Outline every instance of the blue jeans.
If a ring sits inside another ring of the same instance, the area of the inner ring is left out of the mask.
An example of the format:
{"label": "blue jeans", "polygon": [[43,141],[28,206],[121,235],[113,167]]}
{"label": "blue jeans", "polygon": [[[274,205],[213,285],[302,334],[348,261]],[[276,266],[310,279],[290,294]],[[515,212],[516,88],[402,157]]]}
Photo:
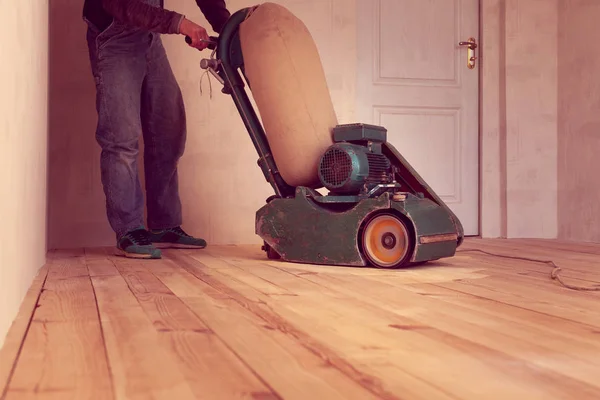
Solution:
{"label": "blue jeans", "polygon": [[138,173],[139,137],[143,134],[144,146],[144,168],[146,181],[147,225],[149,229],[164,229],[179,226],[182,222],[182,209],[178,188],[178,162],[184,151],[186,136],[186,115],[181,91],[173,73],[159,35],[115,22],[101,33],[89,22],[87,36],[91,67],[96,86],[96,104],[98,116],[96,139],[101,147],[101,179],[106,199],[107,215],[110,225],[118,237],[131,230],[144,225],[144,198]]}

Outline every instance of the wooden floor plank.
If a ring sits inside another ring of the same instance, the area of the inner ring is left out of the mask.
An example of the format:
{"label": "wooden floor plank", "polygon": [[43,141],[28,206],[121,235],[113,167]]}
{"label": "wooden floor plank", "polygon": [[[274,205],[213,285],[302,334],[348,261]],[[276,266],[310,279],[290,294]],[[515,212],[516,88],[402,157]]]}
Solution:
{"label": "wooden floor plank", "polygon": [[[599,396],[600,390],[594,386],[597,366],[584,360],[580,362],[578,378],[584,377],[587,385],[547,368],[545,364],[528,363],[517,350],[524,350],[528,346],[520,346],[514,352],[507,352],[503,349],[463,338],[468,333],[468,326],[463,325],[463,330],[448,332],[449,325],[435,327],[429,322],[436,322],[435,318],[417,318],[418,312],[409,306],[403,319],[398,312],[395,316],[376,305],[368,306],[356,300],[356,295],[342,296],[338,293],[325,295],[332,287],[321,285],[315,286],[311,292],[310,286],[280,268],[265,268],[264,263],[235,265],[281,286],[291,285],[305,288],[301,291],[308,296],[294,299],[282,298],[276,300],[271,307],[281,313],[287,320],[300,321],[297,317],[285,310],[285,304],[304,315],[306,320],[319,325],[319,336],[324,341],[335,344],[345,354],[358,353],[359,345],[379,346],[384,353],[396,353],[404,359],[423,360],[415,363],[397,365],[410,373],[425,378],[441,387],[450,387],[450,380],[455,382],[449,392],[460,398],[474,394],[468,383],[480,374],[482,379],[487,375],[497,376],[499,380],[479,384],[480,395],[494,392],[501,393],[500,398],[511,395],[521,395],[525,398],[570,398],[573,389],[591,396]],[[435,359],[427,360],[435,354],[442,354],[453,359],[455,366],[463,373],[442,372],[446,367],[435,363]],[[548,352],[529,350],[529,357],[548,355]],[[366,351],[359,357],[367,362],[364,368],[371,368]],[[552,382],[561,379],[561,385],[540,385],[547,381]],[[391,337],[386,328],[398,329],[398,333]],[[328,329],[336,333],[335,341],[327,334]],[[205,255],[195,255],[194,258],[206,259]],[[318,304],[328,304],[327,308],[319,308]],[[371,360],[378,360],[375,351]],[[315,275],[306,275],[308,280]],[[479,359],[487,360],[482,364]],[[514,386],[505,384],[510,381]],[[226,259],[227,255],[219,254]],[[502,385],[494,386],[501,381]]]}
{"label": "wooden floor plank", "polygon": [[4,399],[6,389],[17,362],[20,353],[36,307],[47,276],[49,265],[52,255],[50,254],[48,258],[48,262],[39,270],[25,296],[18,313],[9,330],[0,351],[0,399]]}
{"label": "wooden floor plank", "polygon": [[189,384],[181,372],[173,355],[161,342],[152,322],[147,316],[135,297],[130,291],[125,280],[118,274],[91,277],[96,294],[101,322],[105,338],[105,343],[112,372],[115,391],[117,399],[165,399],[172,397],[183,400],[196,398]]}
{"label": "wooden floor plank", "polygon": [[118,275],[119,273],[113,261],[111,261],[110,255],[106,248],[87,249],[86,247],[85,252],[86,262],[88,269],[89,274],[91,277],[104,276],[111,276]]}
{"label": "wooden floor plank", "polygon": [[104,349],[104,343],[100,327],[93,290],[86,268],[84,258],[78,252],[55,260],[49,266],[49,272],[18,361],[6,395],[7,400],[27,398],[46,399],[114,399],[109,370]]}
{"label": "wooden floor plank", "polygon": [[[358,280],[350,276],[321,274],[306,274],[298,277],[316,283],[333,291],[345,294],[349,297],[398,315],[409,318],[422,326],[431,327],[474,343],[507,354],[524,363],[530,362],[540,368],[547,368],[575,379],[580,379],[593,386],[598,386],[597,373],[600,368],[600,361],[592,350],[600,351],[600,345],[595,334],[589,332],[585,341],[577,337],[567,338],[554,334],[552,325],[545,325],[541,327],[533,327],[507,320],[501,315],[491,315],[475,310],[447,303],[441,300],[411,292],[388,283],[371,281],[366,286],[364,280]],[[407,307],[402,304],[419,305]]]}
{"label": "wooden floor plank", "polygon": [[[517,257],[523,257],[535,260],[542,261],[538,262],[525,261],[521,262],[517,259],[505,259],[512,267],[517,266],[521,268],[550,271],[552,267],[542,262],[547,261],[552,261],[558,266],[562,268],[561,274],[566,278],[571,277],[592,282],[600,285],[600,260],[596,254],[590,254],[547,248],[540,246],[524,246],[514,242],[473,240],[459,250],[459,254],[476,254],[468,251],[478,250],[502,256]],[[589,284],[586,286],[595,286]]]}
{"label": "wooden floor plank", "polygon": [[6,386],[6,399],[186,399],[376,399],[505,399],[510,397],[533,399],[600,399],[600,307],[600,292],[576,291],[563,287],[549,276],[553,266],[524,259],[551,260],[563,268],[562,276],[569,284],[591,286],[600,282],[598,259],[600,244],[531,239],[500,240],[468,238],[455,257],[404,270],[386,270],[309,265],[268,260],[259,246],[211,246],[203,250],[165,250],[163,260],[133,260],[117,257],[107,248],[62,250],[49,255],[49,261],[33,284],[0,358],[0,389]]}
{"label": "wooden floor plank", "polygon": [[262,380],[220,340],[214,332],[186,306],[184,302],[174,294],[152,273],[153,267],[143,262],[133,262],[122,259],[115,263],[116,268],[125,280],[129,288],[158,332],[159,340],[163,348],[170,351],[181,371],[197,398],[222,399],[274,399],[278,398]]}
{"label": "wooden floor plank", "polygon": [[[474,295],[466,291],[447,288],[437,284],[426,283],[410,285],[402,288],[428,298],[433,298],[456,307],[469,309],[507,323],[511,323],[518,327],[523,326],[527,329],[535,329],[546,334],[540,334],[538,340],[547,340],[547,336],[557,337],[559,341],[567,343],[582,343],[590,352],[592,356],[600,353],[598,337],[599,331],[593,327],[581,323],[577,321],[573,321],[552,315],[501,302],[482,296]],[[534,335],[531,340],[537,340]],[[566,346],[563,344],[558,348]]]}
{"label": "wooden floor plank", "polygon": [[[292,326],[283,321],[221,282],[198,270],[187,259],[175,253],[171,256],[175,262],[174,270],[168,273],[158,273],[160,279],[192,308],[240,357],[268,382],[283,399],[325,398],[330,399],[395,399],[399,398],[381,389],[376,379],[361,373],[349,365],[342,364],[335,356],[312,341],[310,337],[294,330]],[[176,267],[183,267],[186,271],[177,271]]]}
{"label": "wooden floor plank", "polygon": [[[454,259],[467,265],[476,265],[480,267],[486,276],[500,276],[519,281],[525,279],[532,284],[541,287],[553,288],[558,288],[562,290],[568,290],[569,296],[589,299],[596,298],[600,300],[600,291],[578,291],[574,292],[564,286],[551,276],[554,270],[552,266],[529,262],[523,262],[517,270],[513,262],[499,257],[476,253],[469,253],[467,254],[457,254]],[[588,287],[593,287],[596,283],[588,277],[575,277],[572,271],[565,273],[561,273],[561,277],[566,284]]]}

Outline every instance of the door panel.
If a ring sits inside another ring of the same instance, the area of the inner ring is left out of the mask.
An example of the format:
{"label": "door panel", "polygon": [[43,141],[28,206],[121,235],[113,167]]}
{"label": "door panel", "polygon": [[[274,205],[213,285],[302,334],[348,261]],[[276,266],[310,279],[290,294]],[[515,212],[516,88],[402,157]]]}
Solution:
{"label": "door panel", "polygon": [[[375,28],[380,34],[378,38],[379,44],[379,71],[378,78],[383,79],[390,83],[394,81],[443,81],[456,83],[456,74],[454,50],[455,10],[455,1],[449,0],[416,1],[412,0],[380,0],[379,5],[379,18],[375,17],[374,22]],[[401,51],[402,59],[399,63],[398,51]]]}
{"label": "door panel", "polygon": [[[463,224],[467,235],[479,234],[478,111],[478,58],[473,69],[467,68],[467,48],[457,44],[472,37],[479,41],[478,0],[357,0],[358,40],[357,116],[359,120],[381,125],[387,128],[389,142],[393,144],[457,215]],[[477,47],[475,57],[480,53]]]}

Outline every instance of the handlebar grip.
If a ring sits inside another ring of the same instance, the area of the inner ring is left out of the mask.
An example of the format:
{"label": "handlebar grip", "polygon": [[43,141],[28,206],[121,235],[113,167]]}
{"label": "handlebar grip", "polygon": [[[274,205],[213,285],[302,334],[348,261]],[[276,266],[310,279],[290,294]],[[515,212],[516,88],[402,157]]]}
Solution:
{"label": "handlebar grip", "polygon": [[[214,37],[210,36],[212,37],[209,37],[210,40],[207,47],[208,48],[211,50],[217,49],[216,48],[218,42],[218,38]],[[192,38],[186,35],[185,38],[186,43],[189,45],[193,44],[192,43]]]}

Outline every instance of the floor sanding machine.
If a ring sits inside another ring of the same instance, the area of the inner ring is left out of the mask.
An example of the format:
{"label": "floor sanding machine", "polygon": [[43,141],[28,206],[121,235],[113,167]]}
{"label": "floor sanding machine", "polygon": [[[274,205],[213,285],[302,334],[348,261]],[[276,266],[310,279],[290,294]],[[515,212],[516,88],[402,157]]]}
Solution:
{"label": "floor sanding machine", "polygon": [[[326,146],[320,141],[321,150],[314,162],[306,161],[306,166],[316,178],[305,185],[286,179],[278,164],[286,162],[290,155],[274,154],[269,139],[278,132],[266,132],[246,92],[246,86],[254,93],[252,78],[247,78],[242,27],[260,7],[272,8],[263,12],[278,11],[284,21],[294,20],[294,16],[279,5],[264,3],[257,6],[245,8],[233,13],[218,37],[211,37],[211,57],[201,61],[201,68],[211,73],[223,86],[222,92],[231,96],[259,156],[258,164],[275,192],[256,213],[255,232],[264,242],[263,248],[268,258],[300,263],[324,265],[367,266],[382,268],[398,268],[454,256],[464,237],[462,225],[456,216],[392,144],[387,141],[387,130],[381,126],[360,123],[337,124],[326,131],[317,133],[326,139]],[[268,59],[264,67],[274,71],[288,61],[289,55],[283,54],[280,59]],[[298,37],[291,36],[285,45],[289,48]],[[256,106],[262,115],[268,105]],[[282,115],[271,116],[271,120],[281,120]],[[271,88],[285,82],[275,82],[266,88]],[[251,39],[261,41],[260,33]],[[285,39],[285,32],[279,32],[280,38]],[[302,85],[314,84],[314,80]],[[315,115],[307,115],[309,121]]]}

